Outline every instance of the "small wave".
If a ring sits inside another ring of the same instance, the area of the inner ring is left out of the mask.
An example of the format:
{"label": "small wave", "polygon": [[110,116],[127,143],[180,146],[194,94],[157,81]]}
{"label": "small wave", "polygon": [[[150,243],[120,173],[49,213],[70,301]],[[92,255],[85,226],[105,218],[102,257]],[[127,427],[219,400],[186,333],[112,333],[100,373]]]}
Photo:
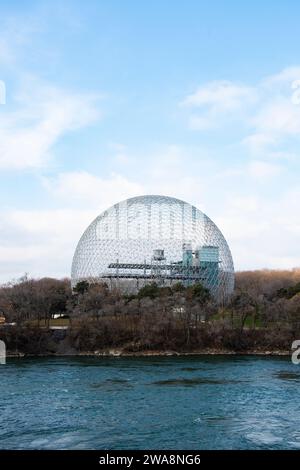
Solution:
{"label": "small wave", "polygon": [[204,423],[202,422],[212,423],[210,424],[226,421],[230,419],[230,417],[221,415],[218,415],[214,416],[207,416],[199,417],[193,420],[194,423]]}
{"label": "small wave", "polygon": [[123,379],[107,379],[103,381],[98,383],[94,383],[89,386],[92,388],[96,388],[94,389],[101,388],[106,388],[118,386],[125,387],[132,387],[132,384],[127,381],[129,380]]}
{"label": "small wave", "polygon": [[285,371],[280,371],[276,373],[275,372],[274,376],[279,379],[283,380],[292,381],[296,381],[300,380],[300,373]]}
{"label": "small wave", "polygon": [[178,378],[176,379],[171,379],[156,381],[151,383],[152,385],[167,386],[185,386],[206,385],[219,385],[239,383],[239,381],[223,379],[198,378]]}
{"label": "small wave", "polygon": [[277,436],[270,432],[253,432],[245,435],[246,438],[251,441],[257,444],[268,445],[272,445],[277,444],[280,442],[282,442],[283,438]]}

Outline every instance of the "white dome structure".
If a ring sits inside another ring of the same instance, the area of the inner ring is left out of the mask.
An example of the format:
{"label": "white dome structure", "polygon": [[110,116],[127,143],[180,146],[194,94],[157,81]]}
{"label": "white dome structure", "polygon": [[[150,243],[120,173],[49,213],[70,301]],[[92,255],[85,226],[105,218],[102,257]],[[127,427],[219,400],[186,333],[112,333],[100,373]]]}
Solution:
{"label": "white dome structure", "polygon": [[227,243],[219,229],[208,217],[195,207],[176,198],[154,195],[131,198],[114,205],[98,216],[89,226],[83,234],[77,246],[72,263],[72,284],[73,288],[79,281],[98,282],[105,281],[123,283],[123,285],[136,284],[137,288],[146,283],[155,282],[159,285],[171,285],[178,282],[188,285],[199,283],[208,288],[215,298],[228,298],[234,289],[234,269],[231,253]]}

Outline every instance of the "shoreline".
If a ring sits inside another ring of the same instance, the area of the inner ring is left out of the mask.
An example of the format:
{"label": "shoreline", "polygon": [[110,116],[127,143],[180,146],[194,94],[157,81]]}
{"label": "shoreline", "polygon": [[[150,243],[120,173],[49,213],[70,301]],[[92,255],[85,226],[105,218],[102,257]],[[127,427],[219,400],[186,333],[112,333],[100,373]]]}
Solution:
{"label": "shoreline", "polygon": [[49,357],[116,357],[131,357],[135,358],[140,357],[176,357],[199,356],[291,356],[291,351],[277,350],[273,351],[267,350],[234,351],[228,350],[217,350],[209,349],[205,350],[180,352],[178,351],[146,351],[130,352],[114,349],[116,350],[95,351],[91,351],[71,353],[63,353],[28,354],[22,353],[7,353],[6,358]]}

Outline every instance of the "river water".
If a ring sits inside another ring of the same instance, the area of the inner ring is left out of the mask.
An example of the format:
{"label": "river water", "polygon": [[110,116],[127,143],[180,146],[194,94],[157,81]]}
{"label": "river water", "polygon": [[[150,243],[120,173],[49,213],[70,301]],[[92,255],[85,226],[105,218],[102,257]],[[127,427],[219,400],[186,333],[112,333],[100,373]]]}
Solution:
{"label": "river water", "polygon": [[184,357],[122,358],[34,358],[8,359],[7,365],[0,365],[0,449],[226,449],[300,449],[300,366],[293,365],[289,357],[219,356]]}

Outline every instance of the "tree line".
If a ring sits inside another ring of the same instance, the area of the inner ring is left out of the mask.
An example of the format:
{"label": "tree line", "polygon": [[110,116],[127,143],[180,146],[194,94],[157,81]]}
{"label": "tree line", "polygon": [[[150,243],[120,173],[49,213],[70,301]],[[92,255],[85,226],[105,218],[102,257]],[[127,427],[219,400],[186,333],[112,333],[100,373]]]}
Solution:
{"label": "tree line", "polygon": [[128,352],[163,350],[194,351],[210,348],[220,350],[248,351],[260,349],[269,350],[289,350],[292,340],[300,338],[300,270],[286,271],[261,270],[236,273],[236,285],[234,293],[229,302],[224,304],[216,303],[207,289],[200,284],[187,287],[178,282],[171,287],[160,287],[154,283],[144,286],[136,294],[127,294],[118,289],[109,289],[106,283],[92,284],[82,281],[72,290],[69,279],[60,280],[49,278],[36,280],[25,277],[16,282],[0,287],[0,312],[12,326],[1,326],[0,333],[12,350],[18,348],[26,352],[39,353],[56,352],[56,347],[53,343],[53,334],[49,332],[55,315],[64,318],[69,328],[65,334],[65,340],[70,350],[82,352],[118,348]]}

